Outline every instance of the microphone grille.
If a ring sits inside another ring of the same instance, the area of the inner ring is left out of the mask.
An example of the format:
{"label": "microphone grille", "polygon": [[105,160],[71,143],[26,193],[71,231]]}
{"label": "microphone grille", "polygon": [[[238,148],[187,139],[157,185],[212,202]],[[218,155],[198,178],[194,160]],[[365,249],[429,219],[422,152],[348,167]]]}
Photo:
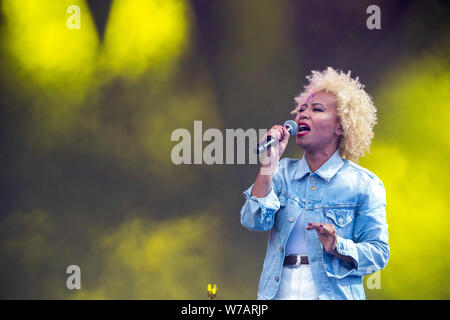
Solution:
{"label": "microphone grille", "polygon": [[297,123],[293,120],[287,120],[284,124],[284,125],[290,134],[291,135],[295,135],[298,131],[298,127]]}

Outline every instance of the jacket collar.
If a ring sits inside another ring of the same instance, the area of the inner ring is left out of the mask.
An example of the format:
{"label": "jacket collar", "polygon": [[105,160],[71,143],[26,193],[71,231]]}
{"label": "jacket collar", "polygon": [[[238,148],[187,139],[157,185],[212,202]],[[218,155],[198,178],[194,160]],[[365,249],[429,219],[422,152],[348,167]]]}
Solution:
{"label": "jacket collar", "polygon": [[[340,169],[344,163],[337,149],[334,154],[317,170],[314,172],[319,176],[328,182],[329,182]],[[307,162],[304,154],[297,166],[292,179],[300,179],[308,173],[312,173]]]}

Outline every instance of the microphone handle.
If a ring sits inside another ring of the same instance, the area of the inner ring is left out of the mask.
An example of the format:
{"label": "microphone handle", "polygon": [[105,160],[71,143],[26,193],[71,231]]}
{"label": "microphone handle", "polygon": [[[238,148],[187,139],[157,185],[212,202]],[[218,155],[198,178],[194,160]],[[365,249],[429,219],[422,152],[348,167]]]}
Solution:
{"label": "microphone handle", "polygon": [[261,145],[259,144],[257,144],[257,146],[255,150],[256,153],[258,154],[265,151],[273,145],[275,145],[279,142],[278,139],[273,139],[272,136],[268,135],[265,143]]}

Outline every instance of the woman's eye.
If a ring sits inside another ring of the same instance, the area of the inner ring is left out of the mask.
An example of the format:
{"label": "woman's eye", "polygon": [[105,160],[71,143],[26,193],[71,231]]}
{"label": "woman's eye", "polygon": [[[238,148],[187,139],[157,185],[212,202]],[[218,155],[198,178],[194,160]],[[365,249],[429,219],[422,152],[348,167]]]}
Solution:
{"label": "woman's eye", "polygon": [[317,111],[323,112],[323,110],[319,108],[315,108],[312,110]]}

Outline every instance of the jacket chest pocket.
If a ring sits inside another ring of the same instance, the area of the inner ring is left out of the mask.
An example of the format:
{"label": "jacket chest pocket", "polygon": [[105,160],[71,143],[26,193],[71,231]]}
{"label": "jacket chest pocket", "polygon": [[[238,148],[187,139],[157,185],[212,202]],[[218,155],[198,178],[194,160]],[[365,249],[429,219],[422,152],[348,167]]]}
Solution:
{"label": "jacket chest pocket", "polygon": [[333,224],[336,228],[338,235],[345,236],[349,230],[349,226],[351,226],[354,218],[354,208],[324,208],[324,213],[327,219],[328,223]]}

